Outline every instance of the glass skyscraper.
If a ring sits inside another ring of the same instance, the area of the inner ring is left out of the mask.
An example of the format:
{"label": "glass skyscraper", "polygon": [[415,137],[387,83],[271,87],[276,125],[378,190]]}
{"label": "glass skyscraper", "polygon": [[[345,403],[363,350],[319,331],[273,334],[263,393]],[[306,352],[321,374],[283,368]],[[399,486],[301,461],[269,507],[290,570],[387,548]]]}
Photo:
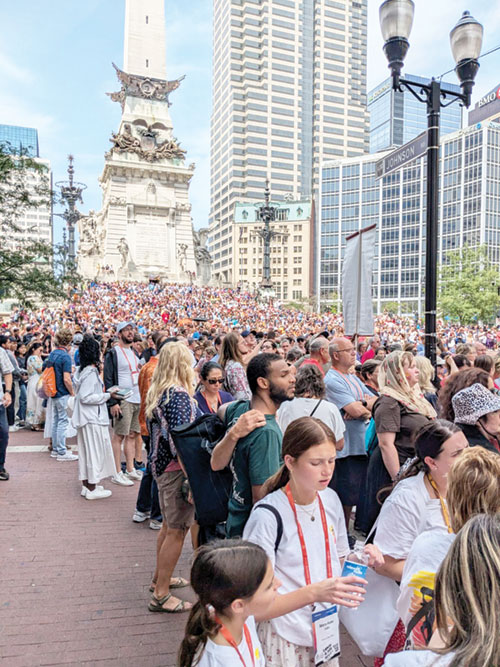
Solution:
{"label": "glass skyscraper", "polygon": [[[388,78],[368,93],[368,109],[370,116],[370,152],[375,152],[403,145],[427,129],[427,122],[426,105],[418,101],[407,88],[401,92],[392,90],[392,79]],[[454,103],[449,107],[441,109],[441,136],[459,130],[462,126],[462,109],[459,104]],[[413,75],[404,75],[410,82],[426,84],[429,80]],[[460,94],[460,87],[453,83],[445,83],[446,87]]]}
{"label": "glass skyscraper", "polygon": [[236,202],[257,202],[263,199],[266,179],[269,178],[273,200],[283,201],[287,195],[295,199],[318,195],[321,162],[326,159],[359,155],[368,150],[368,116],[366,108],[367,0],[213,0],[213,92],[211,130],[211,195],[209,247],[213,259],[212,274],[215,280],[224,284],[236,284],[240,278],[233,274],[233,221]]}
{"label": "glass skyscraper", "polygon": [[[376,312],[382,312],[386,304],[398,303],[401,312],[422,314],[424,302],[426,218],[426,157],[421,158],[377,180],[375,163],[389,152],[324,163],[322,171],[320,222],[320,262],[318,268],[321,303],[341,303],[341,281],[345,239],[348,234],[376,223],[376,244],[373,270],[372,295]],[[467,245],[474,248],[486,243],[491,261],[500,269],[500,123],[485,121],[442,137],[440,142],[439,227],[438,262],[442,262],[447,252]]]}
{"label": "glass skyscraper", "polygon": [[30,157],[39,157],[38,134],[37,130],[33,128],[0,124],[0,145],[9,143],[10,151],[17,153],[23,152]]}

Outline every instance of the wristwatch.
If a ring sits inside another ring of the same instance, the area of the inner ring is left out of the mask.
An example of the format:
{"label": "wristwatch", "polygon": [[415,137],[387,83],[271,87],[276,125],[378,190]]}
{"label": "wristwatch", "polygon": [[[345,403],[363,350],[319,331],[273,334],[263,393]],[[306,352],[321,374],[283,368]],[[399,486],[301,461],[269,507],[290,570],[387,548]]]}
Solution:
{"label": "wristwatch", "polygon": [[5,389],[4,392],[5,393],[11,394],[12,393],[11,390],[9,390]]}
{"label": "wristwatch", "polygon": [[362,399],[361,402],[363,406],[363,407],[367,407],[367,405],[368,405],[366,400],[364,399]]}

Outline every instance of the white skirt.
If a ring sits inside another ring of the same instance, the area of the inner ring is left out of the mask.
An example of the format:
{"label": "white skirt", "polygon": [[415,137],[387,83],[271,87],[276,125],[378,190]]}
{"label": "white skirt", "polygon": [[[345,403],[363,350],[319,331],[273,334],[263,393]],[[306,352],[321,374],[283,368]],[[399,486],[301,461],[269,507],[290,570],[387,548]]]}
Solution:
{"label": "white skirt", "polygon": [[[285,665],[288,667],[314,667],[314,651],[313,647],[307,647],[294,644],[283,638],[272,629],[272,625],[270,621],[265,621],[258,624],[258,633],[266,663],[266,667],[282,667]],[[338,667],[339,663],[338,657],[323,664],[325,667]]]}
{"label": "white skirt", "polygon": [[31,426],[39,426],[44,420],[44,414],[43,399],[38,396],[36,389],[40,377],[37,373],[30,376],[27,385],[27,405],[26,422]]}
{"label": "white skirt", "polygon": [[77,429],[77,438],[79,462],[79,480],[86,480],[91,484],[97,484],[104,478],[116,475],[116,470],[112,447],[108,427],[95,424],[88,424]]}

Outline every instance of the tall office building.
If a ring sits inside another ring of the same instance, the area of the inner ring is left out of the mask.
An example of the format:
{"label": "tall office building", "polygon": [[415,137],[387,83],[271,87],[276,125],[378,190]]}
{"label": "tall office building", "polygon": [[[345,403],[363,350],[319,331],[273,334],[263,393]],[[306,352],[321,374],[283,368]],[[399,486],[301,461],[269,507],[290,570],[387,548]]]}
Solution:
{"label": "tall office building", "polygon": [[211,127],[211,200],[209,245],[213,260],[212,270],[214,279],[220,283],[236,284],[239,277],[233,274],[233,226],[235,203],[240,202],[255,202],[263,199],[266,178],[269,178],[274,200],[282,201],[287,194],[296,199],[318,194],[321,162],[326,158],[355,156],[368,151],[368,117],[366,109],[366,74],[367,0],[337,2],[333,0],[214,0],[213,45],[213,93]]}
{"label": "tall office building", "polygon": [[[43,173],[32,169],[28,172],[26,185],[31,197],[36,199],[36,190],[39,185],[46,184],[48,188],[52,190],[52,175],[50,161],[39,157],[38,133],[36,129],[9,125],[0,125],[0,145],[8,145],[9,150],[14,154],[21,154],[31,158],[44,167]],[[19,229],[15,232],[9,229],[3,242],[10,248],[15,249],[25,242],[38,241],[53,244],[53,230],[52,209],[51,205],[41,205],[43,206],[25,208],[15,221]]]}
{"label": "tall office building", "polygon": [[[368,108],[370,119],[370,152],[375,152],[403,145],[427,129],[427,117],[426,106],[417,100],[409,90],[394,91],[392,87],[392,78],[388,78],[373,89],[368,92]],[[462,109],[457,103],[442,109],[440,123],[441,136],[459,130],[462,126]],[[405,75],[405,79],[415,83],[428,83],[428,80],[414,75]],[[446,87],[460,94],[461,88],[455,83],[445,82]]]}
{"label": "tall office building", "polygon": [[39,157],[38,133],[36,129],[18,126],[6,125],[1,124],[0,127],[0,145],[5,145],[13,152],[20,154],[22,153],[30,157]]}
{"label": "tall office building", "polygon": [[[397,303],[403,313],[423,313],[424,301],[426,231],[426,160],[424,156],[381,178],[376,179],[376,162],[389,153],[379,153],[358,158],[327,162],[322,169],[321,225],[321,261],[319,267],[320,294],[322,303],[341,302],[341,279],[346,235],[377,223],[375,254],[373,269],[372,294],[376,312],[381,312],[388,303]],[[442,262],[447,252],[460,248],[466,244],[470,247],[487,246],[490,260],[500,269],[500,123],[485,121],[442,137],[440,144],[439,221],[438,262]]]}

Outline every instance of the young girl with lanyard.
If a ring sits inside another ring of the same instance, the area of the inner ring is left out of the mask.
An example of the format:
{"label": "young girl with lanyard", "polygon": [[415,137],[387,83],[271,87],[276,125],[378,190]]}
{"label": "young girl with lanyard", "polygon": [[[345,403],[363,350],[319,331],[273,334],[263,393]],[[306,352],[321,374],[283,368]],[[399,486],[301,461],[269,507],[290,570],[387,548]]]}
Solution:
{"label": "young girl with lanyard", "polygon": [[273,568],[264,550],[259,546],[240,540],[211,541],[196,552],[190,576],[191,584],[198,598],[190,613],[178,658],[178,667],[263,667],[265,663],[255,626],[254,614],[259,614],[268,609],[276,595],[280,582],[275,580]]}
{"label": "young girl with lanyard", "polygon": [[[338,664],[339,642],[337,604],[356,608],[363,600],[365,579],[355,576],[341,577],[343,561],[349,550],[342,506],[337,494],[327,486],[334,472],[336,450],[334,433],[321,421],[311,417],[302,417],[292,422],[285,431],[282,449],[284,464],[277,474],[267,482],[268,495],[254,507],[244,531],[244,539],[260,544],[265,550],[282,584],[279,595],[268,613],[260,618],[274,619],[260,624],[259,634],[268,666],[299,665],[304,666],[320,664],[330,667]],[[366,547],[369,565],[380,565],[384,560],[373,544]],[[285,604],[291,596],[296,596],[297,605],[285,609]],[[282,525],[282,534],[278,544],[278,515]]]}

